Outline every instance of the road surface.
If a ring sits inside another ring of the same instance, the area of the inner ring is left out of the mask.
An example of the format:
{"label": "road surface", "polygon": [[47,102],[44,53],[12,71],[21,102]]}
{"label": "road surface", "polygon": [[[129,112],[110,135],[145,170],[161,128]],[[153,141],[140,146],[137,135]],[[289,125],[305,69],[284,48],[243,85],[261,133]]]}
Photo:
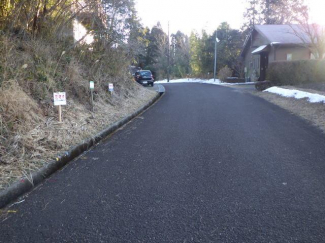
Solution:
{"label": "road surface", "polygon": [[23,202],[10,207],[9,218],[0,223],[0,242],[258,242],[325,242],[325,137],[320,131],[299,118],[274,105],[236,89],[204,84],[167,84],[165,96],[151,108],[106,140],[65,167],[28,195]]}

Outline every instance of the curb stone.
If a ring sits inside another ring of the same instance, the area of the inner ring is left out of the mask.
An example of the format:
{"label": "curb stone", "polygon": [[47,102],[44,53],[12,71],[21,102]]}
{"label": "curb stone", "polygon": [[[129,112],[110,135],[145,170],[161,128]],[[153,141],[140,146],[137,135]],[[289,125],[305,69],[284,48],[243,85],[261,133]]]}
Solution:
{"label": "curb stone", "polygon": [[0,191],[0,209],[3,208],[9,204],[33,189],[34,187],[42,182],[51,175],[63,167],[84,152],[88,150],[93,146],[106,137],[111,134],[134,118],[144,111],[156,102],[163,94],[162,92],[158,92],[154,98],[145,105],[133,113],[129,115],[121,120],[114,123],[107,128],[90,138],[85,140],[80,144],[72,147],[67,151],[59,155],[56,159],[51,161],[39,170],[31,174],[32,181],[26,178],[23,178],[15,182],[3,191]]}

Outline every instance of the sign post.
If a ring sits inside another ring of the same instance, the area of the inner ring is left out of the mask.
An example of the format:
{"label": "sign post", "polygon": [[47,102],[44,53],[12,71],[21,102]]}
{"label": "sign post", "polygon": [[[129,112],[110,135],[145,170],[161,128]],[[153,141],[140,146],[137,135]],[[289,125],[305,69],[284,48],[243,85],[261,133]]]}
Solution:
{"label": "sign post", "polygon": [[94,111],[93,95],[94,85],[94,81],[90,81],[90,87],[91,95],[91,99],[92,111]]}
{"label": "sign post", "polygon": [[60,124],[62,121],[62,107],[60,104],[58,107],[59,119]]}
{"label": "sign post", "polygon": [[64,92],[57,92],[53,94],[54,100],[54,105],[57,106],[58,106],[59,120],[60,124],[62,121],[62,107],[60,106],[65,105],[66,105],[66,93]]}
{"label": "sign post", "polygon": [[247,67],[244,68],[245,78],[245,82],[248,82],[247,77]]}

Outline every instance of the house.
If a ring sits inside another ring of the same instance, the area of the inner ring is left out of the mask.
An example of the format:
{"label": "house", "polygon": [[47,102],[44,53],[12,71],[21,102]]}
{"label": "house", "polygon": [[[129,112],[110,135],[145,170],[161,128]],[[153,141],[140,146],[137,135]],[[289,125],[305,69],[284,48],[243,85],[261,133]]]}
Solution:
{"label": "house", "polygon": [[245,69],[245,74],[246,80],[248,79],[252,81],[262,81],[266,79],[268,64],[272,62],[283,61],[303,60],[312,59],[313,56],[309,48],[310,40],[308,36],[299,25],[255,25],[251,33],[245,41],[241,55]]}

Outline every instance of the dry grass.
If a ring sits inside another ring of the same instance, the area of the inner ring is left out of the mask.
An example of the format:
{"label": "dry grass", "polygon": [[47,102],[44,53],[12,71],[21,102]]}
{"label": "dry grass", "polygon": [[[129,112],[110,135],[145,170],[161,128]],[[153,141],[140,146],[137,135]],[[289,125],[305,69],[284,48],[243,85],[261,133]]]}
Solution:
{"label": "dry grass", "polygon": [[[259,92],[255,91],[251,93],[260,97],[283,108],[296,115],[306,120],[312,124],[320,128],[325,133],[325,104],[321,103],[311,103],[304,99],[287,98],[282,96],[266,92]],[[316,93],[315,90],[299,89],[300,90],[305,91],[312,92]],[[296,87],[291,87],[289,88],[293,88],[297,89]],[[321,92],[316,92],[319,93]]]}
{"label": "dry grass", "polygon": [[[21,41],[21,40],[7,37],[0,34],[0,190],[4,189],[13,182],[23,177],[30,178],[31,172],[39,169],[53,157],[85,139],[96,134],[104,128],[138,109],[154,97],[155,93],[137,85],[128,75],[126,69],[127,63],[124,56],[120,52],[104,51],[94,52],[82,51],[82,47],[62,53],[64,49],[58,44],[54,43],[49,44],[40,40]],[[68,105],[63,107],[63,124],[58,124],[57,108],[53,106],[53,92],[66,91]],[[94,80],[96,84],[94,92],[95,104],[93,113],[90,104],[89,80]],[[114,92],[111,96],[107,91],[107,83],[114,83]],[[116,62],[113,70],[108,69],[113,67],[108,62]]]}
{"label": "dry grass", "polygon": [[[0,90],[0,107],[1,111],[0,122],[0,127],[3,129],[2,133],[0,149],[0,191],[18,179],[24,177],[29,177],[30,173],[40,168],[57,154],[67,150],[68,148],[97,133],[109,125],[119,120],[142,106],[155,96],[155,92],[143,88],[136,85],[126,93],[121,94],[113,93],[111,104],[107,103],[102,97],[97,97],[94,112],[91,112],[87,107],[72,99],[68,99],[68,105],[63,107],[63,123],[59,125],[57,116],[56,107],[49,107],[53,110],[50,115],[46,116],[43,113],[40,105],[39,105],[13,82],[10,86]],[[7,120],[6,124],[11,124],[10,127],[3,127],[3,120]],[[11,119],[9,123],[7,119]]]}

